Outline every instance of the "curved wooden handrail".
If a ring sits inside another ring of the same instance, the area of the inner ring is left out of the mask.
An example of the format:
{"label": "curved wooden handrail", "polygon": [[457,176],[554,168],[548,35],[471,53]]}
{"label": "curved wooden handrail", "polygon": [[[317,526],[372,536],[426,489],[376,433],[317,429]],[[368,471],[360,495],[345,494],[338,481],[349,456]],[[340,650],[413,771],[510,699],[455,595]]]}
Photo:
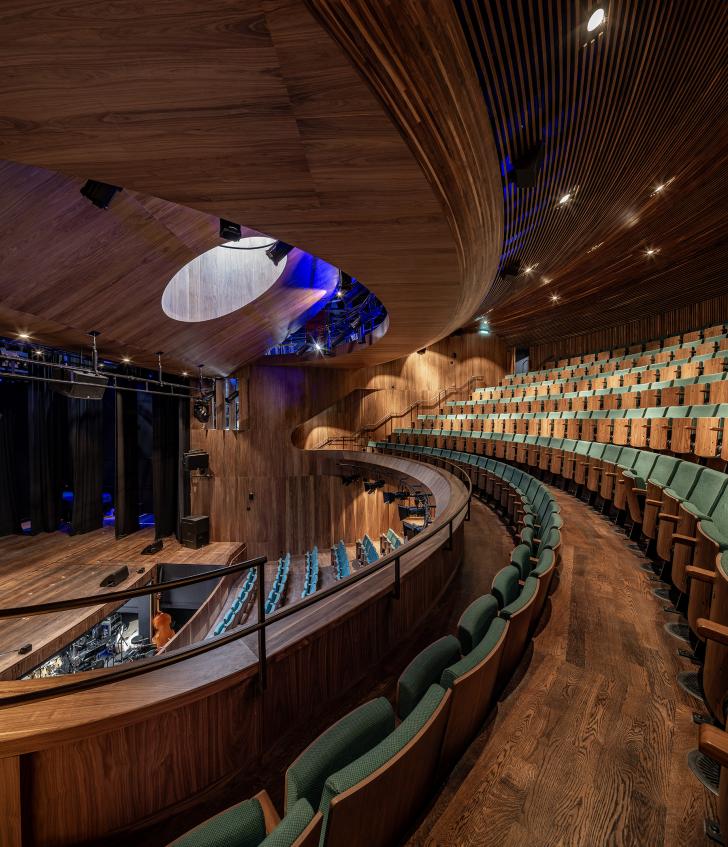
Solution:
{"label": "curved wooden handrail", "polygon": [[471,385],[486,378],[480,375],[471,376],[462,386],[453,386],[441,389],[432,400],[418,400],[411,404],[404,410],[398,413],[391,413],[382,417],[379,421],[365,426],[348,436],[333,436],[320,444],[314,449],[323,449],[332,444],[358,443],[368,433],[375,431],[392,420],[405,417],[410,414],[416,409],[425,409],[437,406],[454,393],[463,393],[471,390]]}
{"label": "curved wooden handrail", "polygon": [[[460,503],[450,504],[444,515],[438,517],[407,544],[328,588],[302,599],[291,606],[280,609],[271,616],[265,616],[263,604],[259,604],[259,618],[257,622],[196,644],[116,668],[91,671],[72,681],[42,687],[28,686],[28,690],[20,690],[17,684],[9,687],[10,693],[0,697],[0,708],[81,692],[146,674],[210,652],[251,635],[259,635],[259,671],[264,681],[266,660],[265,635],[267,628],[295,615],[312,606],[348,589],[357,582],[371,578],[387,567],[392,566],[395,592],[399,590],[400,559],[449,527],[451,535],[454,522],[463,514],[468,515],[472,493],[472,485],[469,475],[457,465],[437,456],[432,463],[443,466],[465,486],[465,495]],[[175,581],[174,585],[189,584],[253,566],[258,569],[259,594],[264,584],[265,556],[243,563]],[[24,614],[38,614],[44,611],[78,607],[95,598],[76,598],[55,603],[24,607]],[[159,583],[115,594],[116,597],[135,596],[157,592],[162,589]],[[0,610],[0,617],[8,617],[18,613],[18,609]],[[358,457],[356,461],[366,461]]]}

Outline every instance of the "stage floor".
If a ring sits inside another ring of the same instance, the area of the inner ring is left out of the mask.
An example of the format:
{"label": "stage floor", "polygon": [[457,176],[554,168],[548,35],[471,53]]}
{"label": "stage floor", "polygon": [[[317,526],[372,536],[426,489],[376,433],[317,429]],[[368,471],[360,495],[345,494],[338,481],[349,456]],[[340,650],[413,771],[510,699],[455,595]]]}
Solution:
{"label": "stage floor", "polygon": [[[240,552],[240,542],[217,542],[196,550],[183,547],[174,539],[165,539],[162,551],[154,556],[142,556],[140,551],[154,539],[154,528],[147,528],[120,540],[115,539],[113,526],[73,537],[59,532],[28,536],[9,536],[0,539],[0,606],[5,607],[53,601],[102,592],[98,584],[111,569],[110,565],[129,565],[129,578],[109,591],[116,591],[146,583],[150,572],[160,563],[191,564],[227,564]],[[117,608],[118,604],[98,606],[39,616],[0,619],[0,680],[17,679],[50,657]],[[31,643],[33,649],[23,656],[17,653],[19,647]]]}

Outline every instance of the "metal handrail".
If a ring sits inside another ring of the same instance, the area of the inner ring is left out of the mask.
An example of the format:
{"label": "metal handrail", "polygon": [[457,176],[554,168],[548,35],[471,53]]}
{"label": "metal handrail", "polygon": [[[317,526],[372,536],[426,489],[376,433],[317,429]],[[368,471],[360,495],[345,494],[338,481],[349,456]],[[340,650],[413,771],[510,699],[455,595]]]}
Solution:
{"label": "metal handrail", "polygon": [[[469,520],[472,485],[469,475],[457,465],[443,458],[424,456],[437,464],[448,465],[466,486],[467,496],[462,505],[445,521],[432,523],[406,544],[334,585],[267,616],[264,608],[265,576],[265,557],[225,568],[225,573],[255,566],[258,574],[258,622],[177,651],[166,653],[108,671],[99,671],[97,675],[66,684],[0,697],[0,707],[12,706],[92,689],[138,676],[199,656],[253,634],[258,634],[258,674],[261,687],[265,689],[267,674],[266,631],[269,626],[286,619],[336,594],[392,565],[394,572],[393,599],[400,599],[400,559],[444,529],[448,529],[448,544],[452,544],[453,524],[464,511],[465,520]],[[174,582],[209,580],[222,569],[182,579]],[[137,594],[154,593],[173,585],[173,583],[156,584],[146,587]],[[60,608],[76,608],[76,601],[59,601]],[[127,592],[115,592],[120,596]],[[25,607],[31,610],[36,607]]]}
{"label": "metal handrail", "polygon": [[449,394],[469,390],[470,385],[479,380],[485,380],[484,376],[476,375],[471,377],[461,386],[453,386],[441,389],[432,401],[420,400],[414,402],[400,413],[391,413],[382,417],[378,422],[362,427],[353,434],[345,436],[334,436],[321,443],[316,449],[322,449],[330,444],[339,442],[344,443],[348,441],[357,442],[367,433],[376,430],[394,418],[402,418],[409,414],[418,407],[429,408],[439,405]]}

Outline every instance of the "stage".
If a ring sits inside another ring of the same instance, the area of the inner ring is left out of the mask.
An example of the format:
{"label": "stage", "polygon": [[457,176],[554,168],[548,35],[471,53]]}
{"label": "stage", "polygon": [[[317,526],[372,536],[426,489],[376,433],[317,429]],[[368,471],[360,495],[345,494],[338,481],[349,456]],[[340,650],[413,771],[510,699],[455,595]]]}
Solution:
{"label": "stage", "polygon": [[[117,591],[148,583],[158,563],[226,565],[237,557],[242,546],[239,542],[214,543],[196,550],[183,547],[173,538],[165,539],[163,549],[157,555],[141,556],[141,550],[154,540],[154,528],[147,528],[119,540],[115,539],[113,527],[106,527],[83,535],[71,536],[61,532],[40,534],[36,536],[7,536],[0,539],[0,604],[5,607],[47,602],[103,592],[98,583],[116,566],[127,565],[130,571],[128,579],[108,591]],[[113,603],[38,616],[0,619],[0,680],[14,680],[34,668],[116,609],[120,605]],[[22,656],[16,651],[25,644],[32,644],[32,650]]]}

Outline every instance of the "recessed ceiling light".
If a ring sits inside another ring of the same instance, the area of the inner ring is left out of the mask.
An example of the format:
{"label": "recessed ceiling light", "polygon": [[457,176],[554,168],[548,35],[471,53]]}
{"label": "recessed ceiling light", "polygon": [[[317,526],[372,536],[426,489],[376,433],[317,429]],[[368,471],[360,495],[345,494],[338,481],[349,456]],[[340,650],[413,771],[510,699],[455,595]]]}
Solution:
{"label": "recessed ceiling light", "polygon": [[553,293],[550,298],[552,302],[558,302],[558,301],[560,298],[558,294],[557,293]]}
{"label": "recessed ceiling light", "polygon": [[322,346],[321,345],[318,341],[314,343],[314,345],[315,349],[320,352],[322,350]]}
{"label": "recessed ceiling light", "polygon": [[34,350],[34,355],[37,356],[42,356],[43,352],[44,351],[37,349],[39,350]]}
{"label": "recessed ceiling light", "polygon": [[551,280],[551,279],[545,276],[542,276],[541,280],[544,285],[550,284]]}
{"label": "recessed ceiling light", "polygon": [[646,248],[645,252],[647,256],[652,256],[660,252],[660,248]]}
{"label": "recessed ceiling light", "polygon": [[532,265],[525,268],[524,271],[525,274],[529,274],[533,272],[535,270],[536,266],[537,265]]}
{"label": "recessed ceiling light", "polygon": [[126,364],[129,364],[131,361],[130,357],[126,356],[122,358],[122,362]]}
{"label": "recessed ceiling light", "polygon": [[564,205],[570,201],[572,196],[571,193],[567,193],[563,195],[562,195],[558,202],[560,206],[561,205]]}
{"label": "recessed ceiling light", "polygon": [[592,14],[589,18],[587,24],[587,31],[592,32],[604,23],[605,17],[605,11],[599,6]]}
{"label": "recessed ceiling light", "polygon": [[184,371],[182,372],[182,376],[186,377],[188,376],[188,372]]}
{"label": "recessed ceiling light", "polygon": [[18,332],[18,337],[23,340],[27,340],[31,337],[29,333],[27,332]]}

